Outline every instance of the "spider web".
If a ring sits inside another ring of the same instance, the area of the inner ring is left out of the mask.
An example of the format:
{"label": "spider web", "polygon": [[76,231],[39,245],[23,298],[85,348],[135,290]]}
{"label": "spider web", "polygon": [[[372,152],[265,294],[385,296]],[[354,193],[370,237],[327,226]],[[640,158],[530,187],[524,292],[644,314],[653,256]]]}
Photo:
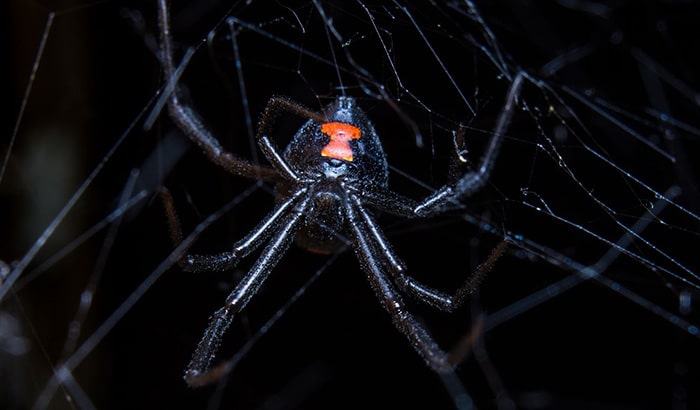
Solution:
{"label": "spider web", "polygon": [[[275,269],[265,287],[230,329],[217,358],[235,364],[216,386],[188,389],[181,377],[208,318],[255,258],[249,256],[234,272],[193,275],[170,266],[183,249],[172,249],[157,192],[162,184],[173,192],[186,234],[201,229],[185,241],[197,253],[221,252],[253,228],[275,203],[272,187],[230,176],[207,161],[160,112],[162,79],[158,62],[155,4],[128,2],[45,4],[13,0],[4,5],[3,91],[12,108],[4,112],[0,172],[0,340],[1,408],[122,408],[126,407],[261,408],[353,408],[363,405],[442,408],[694,408],[698,406],[700,325],[696,304],[700,282],[697,253],[700,242],[698,179],[698,68],[693,47],[698,7],[687,2],[547,2],[533,6],[525,2],[449,2],[417,6],[402,2],[173,2],[173,35],[180,57],[187,55],[181,78],[194,105],[224,146],[236,154],[262,162],[252,138],[258,117],[271,95],[283,95],[317,110],[342,93],[354,96],[373,121],[387,151],[393,190],[420,200],[478,161],[490,137],[512,81],[521,72],[526,78],[494,172],[487,187],[439,218],[407,220],[379,214],[381,226],[415,278],[441,290],[455,289],[504,237],[512,244],[465,307],[450,315],[409,304],[445,349],[472,330],[480,335],[473,351],[450,377],[440,378],[428,369],[393,325],[370,290],[351,250],[327,257],[292,248]],[[286,115],[276,123],[273,136],[282,147],[304,120]]]}

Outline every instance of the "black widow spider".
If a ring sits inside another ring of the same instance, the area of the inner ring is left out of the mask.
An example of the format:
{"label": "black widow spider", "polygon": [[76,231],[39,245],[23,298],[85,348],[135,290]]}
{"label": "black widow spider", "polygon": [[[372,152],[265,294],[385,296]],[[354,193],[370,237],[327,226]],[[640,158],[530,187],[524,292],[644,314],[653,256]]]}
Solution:
{"label": "black widow spider", "polygon": [[[223,307],[215,312],[186,370],[185,379],[190,386],[205,385],[217,377],[211,367],[222,337],[235,315],[243,309],[260,288],[293,240],[306,249],[323,252],[337,251],[342,243],[337,236],[349,234],[357,257],[376,295],[392,318],[394,323],[430,367],[437,372],[449,372],[469,352],[470,337],[466,338],[448,353],[441,349],[426,329],[405,307],[400,290],[437,309],[451,312],[462,303],[505,250],[505,242],[500,243],[454,295],[449,295],[426,286],[407,275],[405,265],[394,252],[367,206],[402,217],[427,217],[442,213],[461,198],[469,196],[483,187],[494,165],[506,129],[512,116],[523,78],[520,74],[513,81],[490,142],[477,169],[467,173],[455,182],[442,187],[420,203],[388,190],[388,163],[373,125],[352,97],[340,96],[319,114],[282,97],[272,97],[264,110],[257,133],[257,142],[272,168],[256,165],[225,151],[190,106],[181,100],[176,86],[167,98],[169,116],[183,132],[202,149],[209,160],[233,174],[252,179],[275,182],[276,207],[254,230],[235,243],[232,250],[212,255],[185,255],[179,263],[187,271],[221,271],[233,268],[237,262],[266,242],[266,246],[251,269],[229,294]],[[284,111],[309,119],[297,132],[282,154],[268,136],[274,121]],[[167,0],[159,0],[159,21],[161,32],[162,63],[167,82],[176,82],[169,23]],[[164,194],[169,222],[173,231],[180,231],[171,198]],[[174,234],[172,240],[177,241],[180,235]]]}

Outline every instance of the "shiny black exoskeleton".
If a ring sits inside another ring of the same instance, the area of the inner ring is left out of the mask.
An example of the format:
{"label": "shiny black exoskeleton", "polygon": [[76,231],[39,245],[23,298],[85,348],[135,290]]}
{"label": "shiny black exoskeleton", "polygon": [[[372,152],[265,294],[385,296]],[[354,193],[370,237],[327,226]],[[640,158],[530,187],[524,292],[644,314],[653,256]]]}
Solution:
{"label": "shiny black exoskeleton", "polygon": [[[167,96],[168,114],[181,131],[197,144],[210,161],[233,174],[254,180],[275,183],[276,206],[251,232],[234,244],[232,250],[210,255],[184,255],[178,263],[188,271],[228,270],[250,253],[262,247],[257,260],[228,296],[223,306],[213,314],[186,371],[185,380],[192,386],[208,384],[225,374],[226,365],[211,368],[222,337],[234,318],[256,294],[293,241],[310,250],[327,253],[338,250],[341,243],[352,246],[371,287],[397,327],[431,368],[438,372],[449,372],[469,351],[472,338],[467,334],[449,353],[441,349],[424,326],[406,308],[401,294],[407,294],[438,309],[452,311],[462,303],[505,250],[504,240],[452,296],[413,280],[385,237],[369,208],[408,218],[439,215],[483,187],[492,171],[505,133],[517,106],[519,93],[526,74],[518,73],[514,76],[501,113],[494,127],[492,137],[479,163],[455,181],[437,189],[421,202],[410,199],[391,191],[388,186],[388,163],[373,125],[352,97],[339,96],[319,114],[285,98],[275,97],[270,99],[258,127],[257,142],[272,167],[255,164],[224,150],[193,108],[180,99],[169,28],[167,0],[158,0],[161,35],[162,61],[165,77],[175,91]],[[308,119],[282,153],[270,138],[273,124],[283,112]],[[179,227],[171,199],[164,194],[168,216],[175,244],[180,242]]]}

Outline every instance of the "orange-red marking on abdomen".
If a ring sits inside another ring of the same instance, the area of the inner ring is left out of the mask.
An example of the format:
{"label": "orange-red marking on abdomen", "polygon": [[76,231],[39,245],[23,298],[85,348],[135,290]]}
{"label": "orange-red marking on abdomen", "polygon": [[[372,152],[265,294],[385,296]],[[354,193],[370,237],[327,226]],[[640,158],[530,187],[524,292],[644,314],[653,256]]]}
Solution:
{"label": "orange-red marking on abdomen", "polygon": [[361,137],[361,133],[360,129],[349,124],[335,122],[323,123],[320,130],[330,137],[330,142],[322,149],[321,154],[322,156],[349,161],[353,161],[353,151],[349,144],[350,140],[358,139]]}

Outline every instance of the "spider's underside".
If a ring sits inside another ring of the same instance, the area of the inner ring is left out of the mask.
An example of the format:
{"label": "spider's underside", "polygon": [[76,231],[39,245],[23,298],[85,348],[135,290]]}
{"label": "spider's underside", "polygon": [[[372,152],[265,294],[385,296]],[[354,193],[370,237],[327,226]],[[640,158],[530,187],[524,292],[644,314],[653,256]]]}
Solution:
{"label": "spider's underside", "polygon": [[[254,265],[228,296],[222,308],[215,312],[187,368],[185,378],[188,384],[195,386],[209,383],[218,374],[212,366],[221,338],[236,314],[242,310],[256,293],[293,241],[307,249],[318,252],[334,252],[342,243],[341,238],[349,238],[368,281],[395,324],[431,368],[438,372],[451,371],[469,351],[470,338],[466,337],[449,352],[442,350],[422,324],[406,309],[400,293],[406,293],[425,303],[445,311],[452,311],[462,303],[505,249],[505,242],[500,243],[454,295],[445,294],[420,283],[407,274],[406,268],[387,240],[369,208],[409,218],[434,216],[442,213],[458,200],[469,196],[483,187],[494,165],[503,137],[514,111],[523,76],[519,73],[513,80],[501,113],[494,128],[493,136],[478,166],[454,182],[438,189],[424,201],[414,201],[388,189],[388,163],[379,139],[371,122],[352,97],[339,96],[319,114],[285,98],[272,96],[263,114],[257,131],[257,143],[272,167],[257,165],[224,150],[199,118],[195,110],[181,99],[177,85],[168,97],[168,111],[175,124],[200,147],[209,160],[235,175],[275,183],[276,206],[255,229],[234,245],[232,250],[212,255],[185,255],[179,263],[187,271],[228,270],[251,252],[265,245]],[[309,119],[297,132],[282,153],[268,136],[277,117],[285,111]],[[176,81],[167,4],[167,0],[158,0],[161,33],[162,61],[166,81]],[[171,201],[165,196],[172,231],[179,230]]]}

